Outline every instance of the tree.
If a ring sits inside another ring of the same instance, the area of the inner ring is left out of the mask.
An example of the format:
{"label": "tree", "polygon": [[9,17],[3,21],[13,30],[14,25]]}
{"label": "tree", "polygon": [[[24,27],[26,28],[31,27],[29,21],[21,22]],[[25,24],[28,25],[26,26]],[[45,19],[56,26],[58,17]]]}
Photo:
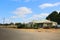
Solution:
{"label": "tree", "polygon": [[16,26],[17,24],[17,28],[26,28],[26,24],[22,23],[24,24],[20,23],[15,23]]}
{"label": "tree", "polygon": [[38,29],[38,23],[34,23],[36,24],[31,24],[34,26],[31,28]]}
{"label": "tree", "polygon": [[11,22],[9,25],[13,25],[15,24]]}
{"label": "tree", "polygon": [[22,28],[26,28],[26,24],[24,22],[21,26]]}
{"label": "tree", "polygon": [[18,27],[16,28],[22,28],[22,24],[20,23],[16,23],[14,24]]}
{"label": "tree", "polygon": [[60,24],[60,12],[59,12],[57,20],[58,24]]}
{"label": "tree", "polygon": [[57,22],[59,25],[60,23],[60,12],[58,13],[57,11],[53,11],[53,12],[45,18],[48,20],[49,20]]}
{"label": "tree", "polygon": [[53,12],[45,18],[48,20],[55,21],[56,23],[57,19],[56,21],[58,14],[58,12],[57,11],[53,11]]}

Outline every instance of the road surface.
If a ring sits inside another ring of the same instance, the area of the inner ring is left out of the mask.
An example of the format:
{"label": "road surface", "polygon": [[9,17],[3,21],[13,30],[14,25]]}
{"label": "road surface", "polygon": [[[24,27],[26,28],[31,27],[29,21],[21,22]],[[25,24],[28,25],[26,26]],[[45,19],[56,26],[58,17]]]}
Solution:
{"label": "road surface", "polygon": [[0,28],[0,40],[60,40],[60,33],[56,33],[46,32],[25,32],[21,30],[13,29],[4,28]]}

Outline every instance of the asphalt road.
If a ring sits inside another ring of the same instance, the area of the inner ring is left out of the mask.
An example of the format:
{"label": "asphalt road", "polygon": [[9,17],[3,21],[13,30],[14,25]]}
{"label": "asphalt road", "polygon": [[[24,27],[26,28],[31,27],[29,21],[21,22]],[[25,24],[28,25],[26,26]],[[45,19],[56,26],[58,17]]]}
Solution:
{"label": "asphalt road", "polygon": [[0,40],[60,40],[60,33],[56,33],[46,32],[26,32],[19,30],[13,29],[1,28],[0,29]]}

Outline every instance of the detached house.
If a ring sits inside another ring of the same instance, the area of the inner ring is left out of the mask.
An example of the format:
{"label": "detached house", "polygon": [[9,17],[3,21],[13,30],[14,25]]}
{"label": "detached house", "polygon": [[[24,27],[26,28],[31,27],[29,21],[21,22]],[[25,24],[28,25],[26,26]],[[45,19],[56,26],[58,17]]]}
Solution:
{"label": "detached house", "polygon": [[31,22],[33,28],[34,25],[41,28],[42,27],[56,27],[57,26],[57,22],[55,22],[48,20],[35,20]]}

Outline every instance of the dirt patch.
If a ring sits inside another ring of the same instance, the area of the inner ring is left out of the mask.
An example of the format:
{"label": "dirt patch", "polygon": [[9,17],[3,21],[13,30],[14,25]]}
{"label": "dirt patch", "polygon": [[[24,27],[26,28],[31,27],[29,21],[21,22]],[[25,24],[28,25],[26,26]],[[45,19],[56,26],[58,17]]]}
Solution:
{"label": "dirt patch", "polygon": [[59,32],[60,34],[60,29],[42,29],[44,28],[36,29],[22,29],[10,28],[6,28],[9,29],[14,30],[18,30],[26,32],[57,32],[58,33]]}
{"label": "dirt patch", "polygon": [[60,32],[60,29],[17,29],[25,32]]}

